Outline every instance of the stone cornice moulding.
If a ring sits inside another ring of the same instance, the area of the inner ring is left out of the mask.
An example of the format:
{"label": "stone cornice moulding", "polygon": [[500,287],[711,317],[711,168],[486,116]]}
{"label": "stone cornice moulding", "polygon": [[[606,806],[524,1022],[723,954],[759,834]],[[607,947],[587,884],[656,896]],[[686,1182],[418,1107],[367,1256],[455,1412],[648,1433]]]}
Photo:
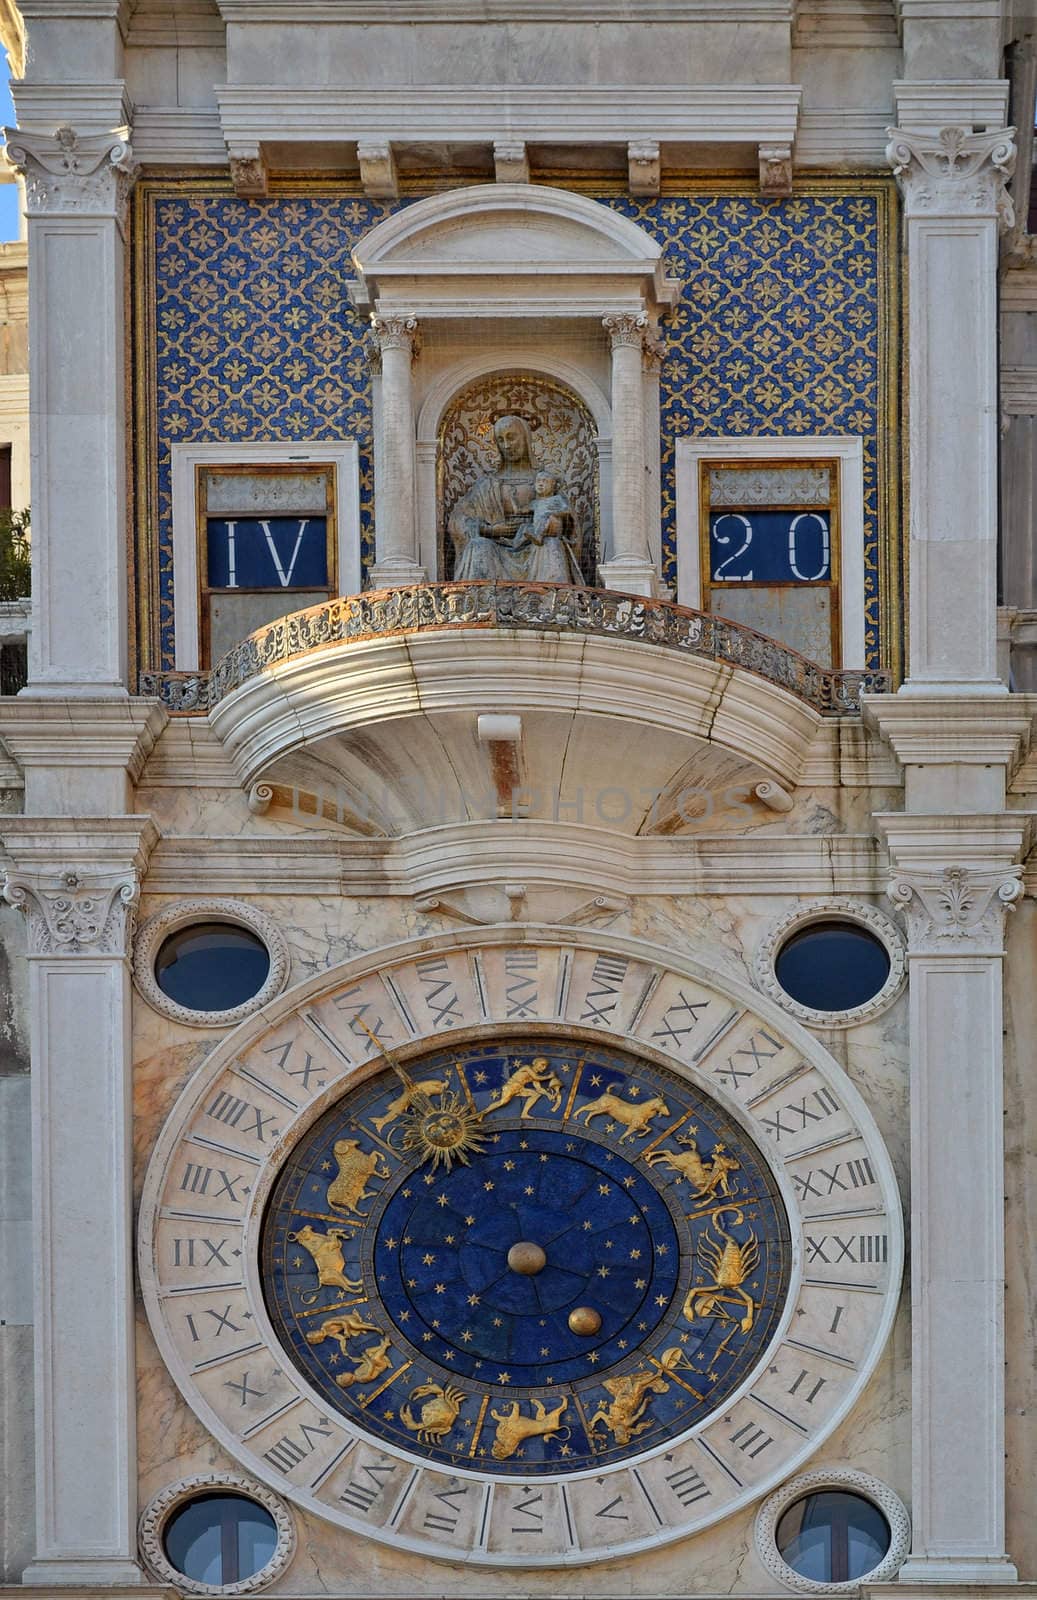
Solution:
{"label": "stone cornice moulding", "polygon": [[983,20],[1000,22],[1003,8],[1000,0],[895,0],[898,17],[901,23],[912,21],[944,21],[954,23]]}
{"label": "stone cornice moulding", "polygon": [[[630,0],[216,0],[225,23],[258,26],[323,23],[362,25],[376,22],[409,23],[501,23],[550,22],[557,25],[613,22],[630,23]],[[649,23],[771,23],[788,27],[793,17],[793,0],[638,0],[637,25]]]}
{"label": "stone cornice moulding", "polygon": [[149,106],[136,109],[134,116],[134,150],[141,165],[162,164],[218,166],[227,163],[227,151],[221,132],[219,115],[216,109],[172,106]]}
{"label": "stone cornice moulding", "polygon": [[862,695],[863,723],[887,740],[902,766],[949,765],[1004,766],[1008,782],[1021,765],[1030,748],[1034,711],[1013,695]]}
{"label": "stone cornice moulding", "polygon": [[4,700],[0,709],[0,735],[19,767],[88,768],[108,767],[126,772],[136,784],[155,743],[170,719],[159,702],[145,699],[36,697],[25,694]]}
{"label": "stone cornice moulding", "polygon": [[626,144],[641,139],[686,143],[792,144],[795,138],[802,95],[802,86],[789,84],[655,85],[388,85],[370,89],[360,84],[337,87],[274,84],[228,85],[215,88],[228,153],[250,155],[263,141],[319,143],[379,139],[401,142],[493,142],[504,135],[529,142],[572,142],[575,127],[581,142]]}
{"label": "stone cornice moulding", "polygon": [[675,895],[881,895],[889,878],[888,856],[872,835],[700,834],[692,830],[677,836],[648,839],[572,822],[483,821],[432,828],[391,841],[313,834],[306,836],[259,831],[202,840],[186,835],[165,835],[152,856],[146,887],[147,896],[250,895],[444,896],[460,891],[520,881],[529,891],[554,891],[560,882],[598,894],[671,897]]}
{"label": "stone cornice moulding", "polygon": [[1002,129],[1007,119],[1010,86],[1008,79],[963,79],[959,80],[897,80],[892,86],[899,130],[936,134],[943,128],[959,125],[969,129]]}
{"label": "stone cornice moulding", "polygon": [[123,78],[106,81],[22,81],[11,84],[19,128],[27,132],[53,135],[61,126],[71,126],[81,135],[103,134],[129,127],[133,121],[133,104]]}
{"label": "stone cornice moulding", "polygon": [[905,873],[940,873],[948,866],[964,866],[980,872],[1012,868],[1022,860],[1029,845],[1033,818],[1023,813],[934,814],[877,812],[872,815],[878,831],[888,844],[892,866]]}
{"label": "stone cornice moulding", "polygon": [[966,127],[956,125],[925,133],[890,127],[887,158],[899,182],[908,219],[973,221],[986,217],[995,218],[1003,230],[1011,227],[1015,217],[1006,184],[1015,166],[1014,127],[973,133]]}
{"label": "stone cornice moulding", "polygon": [[4,819],[2,841],[6,855],[3,899],[26,913],[29,957],[128,957],[141,883],[159,833],[148,816],[70,819],[49,819],[21,816]]}

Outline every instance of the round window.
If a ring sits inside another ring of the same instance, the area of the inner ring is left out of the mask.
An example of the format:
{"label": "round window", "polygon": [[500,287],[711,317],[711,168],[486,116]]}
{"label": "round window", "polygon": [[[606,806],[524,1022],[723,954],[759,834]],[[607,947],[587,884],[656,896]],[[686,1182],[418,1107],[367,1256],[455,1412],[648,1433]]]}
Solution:
{"label": "round window", "polygon": [[200,1495],[180,1505],[168,1519],[163,1532],[164,1553],[171,1566],[194,1583],[216,1588],[232,1586],[252,1578],[271,1562],[278,1544],[278,1530],[274,1517],[264,1507],[242,1495],[222,1493]]}
{"label": "round window", "polygon": [[197,1012],[223,1012],[247,1002],[263,988],[270,971],[270,954],[264,941],[250,929],[230,923],[212,921],[191,924],[170,934],[160,946],[154,965],[155,980],[162,993],[177,1004]]}
{"label": "round window", "polygon": [[892,1540],[889,1524],[880,1510],[870,1501],[861,1496],[834,1489],[806,1495],[787,1509],[778,1522],[774,1537],[780,1555],[789,1568],[801,1577],[817,1583],[841,1583],[854,1582],[873,1572],[883,1561],[890,1549]]}
{"label": "round window", "polygon": [[820,1012],[842,1012],[863,1005],[880,993],[889,978],[891,963],[889,951],[883,941],[867,927],[851,921],[829,919],[810,923],[797,929],[779,948],[774,968],[778,982],[786,994],[801,1005]]}

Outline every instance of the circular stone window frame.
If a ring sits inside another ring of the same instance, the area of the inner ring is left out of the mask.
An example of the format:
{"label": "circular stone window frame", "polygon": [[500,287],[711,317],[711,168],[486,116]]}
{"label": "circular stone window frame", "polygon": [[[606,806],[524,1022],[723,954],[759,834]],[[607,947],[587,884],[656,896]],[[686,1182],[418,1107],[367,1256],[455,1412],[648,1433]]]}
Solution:
{"label": "circular stone window frame", "polygon": [[[868,1020],[885,1011],[900,996],[907,979],[907,950],[901,930],[889,916],[870,904],[833,898],[823,898],[795,907],[770,924],[755,952],[752,968],[754,984],[785,1011],[811,1028],[847,1028]],[[796,1000],[780,984],[776,971],[777,957],[792,935],[815,923],[841,921],[865,928],[882,942],[889,958],[890,969],[882,988],[869,999],[854,1007],[829,1011],[808,1006]]]}
{"label": "circular stone window frame", "polygon": [[[792,1478],[765,1501],[758,1512],[755,1524],[755,1540],[757,1552],[768,1573],[794,1592],[811,1595],[857,1594],[862,1583],[892,1582],[911,1549],[911,1526],[909,1512],[900,1497],[882,1481],[860,1471],[848,1468],[820,1468]],[[781,1518],[793,1505],[811,1494],[833,1490],[851,1493],[871,1502],[884,1516],[890,1532],[890,1547],[880,1563],[868,1573],[844,1582],[824,1582],[808,1578],[798,1573],[784,1560],[777,1546],[776,1535]]]}
{"label": "circular stone window frame", "polygon": [[[157,911],[140,926],[134,942],[132,972],[135,988],[151,1008],[167,1019],[193,1027],[227,1027],[241,1022],[277,997],[287,985],[291,969],[290,952],[280,928],[270,916],[245,902],[230,898],[206,897],[176,902]],[[270,963],[268,975],[254,995],[236,1006],[220,1010],[200,1010],[182,1005],[163,992],[155,975],[155,962],[165,940],[173,934],[200,922],[220,922],[248,930],[258,936],[266,947]]]}
{"label": "circular stone window frame", "polygon": [[[138,1527],[140,1550],[148,1567],[156,1578],[178,1590],[197,1595],[226,1596],[245,1594],[267,1587],[285,1571],[296,1550],[295,1524],[287,1506],[272,1490],[245,1476],[227,1472],[193,1476],[178,1481],[155,1496],[141,1514]],[[220,1492],[256,1502],[274,1518],[277,1536],[274,1552],[266,1564],[253,1575],[229,1585],[212,1585],[190,1578],[172,1565],[163,1546],[165,1530],[172,1514],[194,1499]]]}

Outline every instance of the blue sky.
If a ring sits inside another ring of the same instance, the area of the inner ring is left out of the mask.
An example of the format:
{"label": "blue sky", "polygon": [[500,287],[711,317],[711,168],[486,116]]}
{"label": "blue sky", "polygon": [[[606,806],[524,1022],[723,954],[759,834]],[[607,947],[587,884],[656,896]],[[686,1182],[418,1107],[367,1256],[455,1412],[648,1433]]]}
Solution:
{"label": "blue sky", "polygon": [[[18,190],[15,184],[0,185],[0,241],[10,241],[18,238],[19,230],[18,205]],[[15,120],[9,85],[6,56],[0,51],[0,69],[2,73],[0,80],[0,126],[12,125]]]}

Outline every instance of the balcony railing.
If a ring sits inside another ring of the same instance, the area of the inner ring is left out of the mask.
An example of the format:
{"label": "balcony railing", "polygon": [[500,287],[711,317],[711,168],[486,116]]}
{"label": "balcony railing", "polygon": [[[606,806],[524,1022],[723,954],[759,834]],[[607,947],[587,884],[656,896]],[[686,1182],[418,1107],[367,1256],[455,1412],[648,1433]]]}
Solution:
{"label": "balcony railing", "polygon": [[142,673],[139,693],[158,698],[172,714],[205,714],[238,687],[272,667],[327,646],[436,630],[494,628],[537,633],[570,633],[631,641],[740,668],[791,693],[826,717],[858,714],[861,692],[888,692],[891,676],[885,671],[832,670],[805,658],[787,646],[738,623],[670,603],[606,590],[504,582],[467,582],[399,587],[340,598],[289,615],[253,633],[226,653],[209,673]]}

